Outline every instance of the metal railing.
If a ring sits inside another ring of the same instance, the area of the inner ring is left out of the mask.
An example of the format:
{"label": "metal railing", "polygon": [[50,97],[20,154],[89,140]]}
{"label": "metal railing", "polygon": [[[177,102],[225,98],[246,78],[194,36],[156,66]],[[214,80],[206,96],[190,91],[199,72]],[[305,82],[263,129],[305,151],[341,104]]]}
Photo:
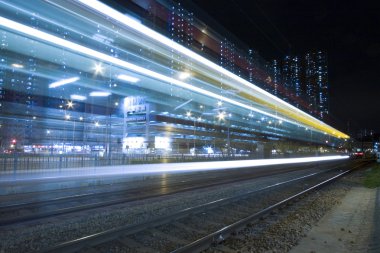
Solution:
{"label": "metal railing", "polygon": [[[91,154],[36,154],[15,153],[11,154],[0,154],[0,174],[5,174],[23,172],[40,172],[48,170],[60,170],[68,168],[83,168],[88,167],[111,166],[134,164],[165,163],[184,162],[218,161],[224,160],[262,159],[257,154],[243,155],[236,154],[228,156],[221,154],[197,154],[193,155],[189,154],[172,154],[168,155],[148,154],[134,154],[112,153],[101,155],[97,153]],[[317,156],[315,153],[292,153],[294,154],[280,155],[273,155],[266,158],[287,158],[294,157]]]}

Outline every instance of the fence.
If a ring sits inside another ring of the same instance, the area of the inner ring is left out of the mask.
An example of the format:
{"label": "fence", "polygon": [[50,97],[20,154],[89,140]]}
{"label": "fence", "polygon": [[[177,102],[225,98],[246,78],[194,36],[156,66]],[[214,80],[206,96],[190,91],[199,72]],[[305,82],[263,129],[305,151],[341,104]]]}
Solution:
{"label": "fence", "polygon": [[[101,156],[97,154],[59,155],[45,155],[35,154],[35,155],[19,153],[15,153],[13,154],[5,154],[0,156],[0,172],[4,173],[15,173],[19,171],[27,172],[40,171],[55,169],[61,170],[67,168],[97,167],[102,166],[109,166],[133,164],[160,163],[182,162],[223,160],[227,158],[220,155],[195,156],[189,155],[173,155],[167,156],[163,155],[137,154],[112,154]],[[240,157],[235,157],[235,159],[246,159],[247,157],[238,156]]]}
{"label": "fence", "polygon": [[[255,159],[263,158],[256,155],[238,155],[228,156],[221,154],[200,155],[180,154],[175,155],[139,154],[130,154],[112,153],[101,156],[98,154],[29,154],[22,153],[15,153],[11,154],[4,154],[0,155],[0,173],[34,172],[38,172],[57,169],[58,170],[69,168],[97,167],[102,166],[111,166],[133,164],[165,163],[182,162],[214,161],[223,160],[232,160]],[[317,154],[303,153],[296,153],[298,154],[276,155],[267,158],[301,157],[304,156],[314,156]]]}

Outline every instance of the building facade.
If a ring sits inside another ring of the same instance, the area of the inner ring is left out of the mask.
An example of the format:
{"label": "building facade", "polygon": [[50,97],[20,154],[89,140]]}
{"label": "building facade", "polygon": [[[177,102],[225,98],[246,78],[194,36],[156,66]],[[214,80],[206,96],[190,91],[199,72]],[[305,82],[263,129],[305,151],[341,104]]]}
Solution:
{"label": "building facade", "polygon": [[305,54],[305,74],[306,90],[307,100],[309,104],[310,108],[309,112],[313,114],[317,114],[320,119],[324,119],[328,115],[329,111],[329,92],[328,75],[327,58],[326,54],[321,51],[313,52]]}
{"label": "building facade", "polygon": [[329,111],[329,92],[328,75],[327,58],[326,54],[321,51],[306,53],[304,57],[292,56],[285,56],[283,61],[273,60],[270,65],[270,73],[272,78],[272,82],[276,84],[274,88],[269,88],[268,91],[273,94],[277,94],[279,97],[297,107],[321,119],[325,119]]}

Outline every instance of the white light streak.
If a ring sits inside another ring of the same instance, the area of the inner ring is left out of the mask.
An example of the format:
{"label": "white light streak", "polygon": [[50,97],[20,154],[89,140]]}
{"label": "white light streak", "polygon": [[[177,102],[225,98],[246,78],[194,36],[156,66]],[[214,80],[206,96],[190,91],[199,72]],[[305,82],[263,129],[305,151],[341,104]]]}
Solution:
{"label": "white light streak", "polygon": [[10,29],[19,31],[32,37],[35,37],[54,44],[88,56],[97,58],[105,62],[108,62],[116,65],[159,80],[176,85],[176,86],[202,94],[228,103],[272,117],[281,120],[290,122],[294,124],[294,122],[278,116],[266,112],[251,106],[242,103],[194,86],[167,76],[161,74],[141,67],[122,60],[97,51],[52,35],[2,17],[0,17],[0,25]]}
{"label": "white light streak", "polygon": [[[65,79],[49,84],[49,88],[54,88],[65,85],[66,84],[73,83],[79,80],[81,78],[77,77],[73,77],[71,78]],[[1,21],[1,17],[0,19]]]}
{"label": "white light streak", "polygon": [[10,65],[13,67],[18,68],[23,68],[25,67],[21,64],[14,63]]}
{"label": "white light streak", "polygon": [[117,76],[118,79],[129,82],[134,83],[139,82],[137,81],[141,80],[135,77],[130,76],[123,74],[121,74]]}
{"label": "white light streak", "polygon": [[[30,36],[35,37],[56,45],[67,48],[82,54],[102,60],[136,72],[178,86],[231,104],[269,116],[277,119],[295,124],[295,121],[289,120],[242,103],[202,89],[172,78],[141,67],[111,56],[52,35],[5,18],[0,16],[0,25],[7,28],[21,32]],[[102,3],[95,0],[76,0],[83,4],[115,19],[120,22],[180,52],[226,75],[264,95],[281,103],[285,106],[305,116],[314,123],[316,122],[320,125],[326,128],[333,129],[333,128],[291,105],[285,102],[271,94],[259,88],[245,80],[228,71],[208,60],[186,48],[174,42],[162,35],[144,26]],[[350,137],[342,133],[345,139]]]}
{"label": "white light streak", "polygon": [[83,101],[87,99],[87,97],[85,96],[75,94],[71,94],[73,95],[70,95],[70,98],[73,100]]}
{"label": "white light streak", "polygon": [[112,94],[110,92],[94,91],[92,92],[91,93],[90,91],[89,96],[94,97],[106,97]]}
{"label": "white light streak", "polygon": [[167,46],[172,49],[174,49],[183,54],[215,70],[225,75],[267,97],[268,97],[293,111],[298,113],[302,115],[312,121],[329,128],[332,129],[329,125],[304,112],[296,107],[286,102],[240,77],[227,70],[207,59],[201,56],[179,44],[164,36],[147,27],[114,9],[101,2],[97,0],[76,0],[86,6],[97,11],[102,14],[104,14],[118,22],[122,23],[130,28],[151,38],[158,42]]}
{"label": "white light streak", "polygon": [[[211,162],[199,162],[177,163],[146,164],[136,165],[106,166],[100,167],[96,170],[91,170],[80,168],[67,168],[64,173],[60,172],[59,177],[72,177],[74,171],[76,176],[113,175],[140,175],[156,173],[185,172],[210,171],[215,170],[235,169],[246,168],[251,168],[263,166],[290,164],[297,164],[315,162],[339,160],[348,159],[348,156],[323,156],[321,157],[288,158],[280,159],[270,159],[248,160],[221,161]],[[52,178],[57,177],[55,170],[50,176],[48,172],[44,172],[43,175],[31,176],[29,178],[33,176],[37,178],[45,177]],[[210,147],[210,153],[214,153]],[[5,180],[7,179],[2,179],[0,182]],[[12,176],[12,181],[15,181]],[[20,178],[19,180],[24,180]]]}

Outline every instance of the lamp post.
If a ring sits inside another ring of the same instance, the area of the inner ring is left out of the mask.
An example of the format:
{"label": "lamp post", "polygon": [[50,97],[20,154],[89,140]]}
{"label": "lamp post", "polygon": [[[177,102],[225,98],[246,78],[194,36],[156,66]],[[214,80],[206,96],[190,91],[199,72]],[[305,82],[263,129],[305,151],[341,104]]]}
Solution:
{"label": "lamp post", "polygon": [[73,121],[73,129],[72,138],[72,142],[73,150],[75,150],[75,132],[76,122],[74,118]]}
{"label": "lamp post", "polygon": [[194,116],[193,120],[193,124],[194,122],[193,127],[193,133],[194,139],[193,137],[193,142],[194,156],[196,153],[196,142],[195,144],[196,140],[196,120]]}
{"label": "lamp post", "polygon": [[[193,121],[193,155],[197,154],[196,153],[196,122],[197,118],[194,116],[191,115],[193,114],[189,111],[187,112],[186,113],[186,117]],[[190,150],[191,151],[189,147],[189,154],[190,152],[191,154]]]}
{"label": "lamp post", "polygon": [[217,116],[219,121],[222,122],[224,121],[226,126],[227,126],[227,154],[229,158],[231,155],[231,151],[230,134],[230,127],[227,121],[227,116],[229,117],[233,116],[231,114],[227,115],[225,111],[220,111]]}
{"label": "lamp post", "polygon": [[49,129],[46,131],[46,133],[48,137],[48,142],[49,144],[47,145],[50,145],[50,148],[49,148],[51,156],[53,153],[53,146],[51,132]]}

